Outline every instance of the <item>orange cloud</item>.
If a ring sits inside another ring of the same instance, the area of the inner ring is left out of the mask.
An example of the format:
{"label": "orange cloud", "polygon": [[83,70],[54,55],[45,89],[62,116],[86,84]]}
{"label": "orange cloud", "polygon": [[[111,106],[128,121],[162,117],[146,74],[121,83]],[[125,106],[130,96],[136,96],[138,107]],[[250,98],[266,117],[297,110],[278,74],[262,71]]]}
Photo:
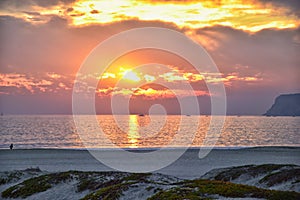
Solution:
{"label": "orange cloud", "polygon": [[[127,0],[120,1],[118,0],[111,0],[110,2],[94,0],[78,0],[73,4],[71,9],[62,3],[54,6],[48,7],[32,6],[27,12],[9,9],[1,11],[0,15],[12,15],[21,18],[32,23],[44,23],[48,21],[50,16],[57,15],[68,20],[70,26],[83,26],[91,24],[105,24],[132,19],[137,19],[143,21],[160,21],[168,23],[174,23],[178,28],[193,29],[197,29],[209,26],[221,25],[252,32],[256,32],[268,28],[274,28],[278,29],[293,28],[299,27],[300,23],[298,16],[294,14],[286,7],[280,7],[270,3],[266,3],[256,0],[206,1],[149,1]],[[38,17],[32,13],[39,13]]]}
{"label": "orange cloud", "polygon": [[[234,28],[255,32],[265,28],[294,28],[299,26],[299,19],[294,15],[290,14],[286,8],[276,7],[272,4],[266,5],[258,1],[247,1],[233,0],[229,2],[227,1],[220,1],[216,2],[212,1],[201,2],[197,1],[178,3],[179,1],[174,2],[152,1],[112,1],[109,5],[105,2],[93,0],[82,0],[77,2],[73,5],[74,11],[72,12],[79,12],[86,13],[86,15],[72,18],[73,25],[83,25],[91,23],[108,23],[131,19],[137,19],[145,21],[153,20],[157,20],[165,22],[171,22],[175,24],[180,28],[188,28],[195,29],[208,26],[221,25],[230,26]],[[94,14],[90,13],[92,8],[88,5],[93,4],[93,9],[100,10],[101,12]]]}
{"label": "orange cloud", "polygon": [[200,74],[188,73],[183,73],[183,77],[191,82],[196,82],[200,81],[204,79],[204,76]]}
{"label": "orange cloud", "polygon": [[[262,80],[259,74],[252,76],[241,76],[237,73],[232,73],[225,75],[217,73],[206,73],[204,72],[200,74],[189,72],[180,71],[173,67],[174,69],[161,75],[156,75],[149,73],[144,74],[140,72],[129,71],[134,74],[133,78],[128,72],[124,73],[125,79],[121,74],[117,74],[109,72],[104,73],[102,76],[98,74],[80,75],[78,81],[81,87],[79,92],[95,92],[99,96],[107,96],[118,95],[129,96],[131,95],[136,96],[140,96],[148,98],[171,98],[175,97],[174,93],[179,96],[195,96],[208,95],[205,91],[200,90],[188,91],[180,89],[182,81],[193,83],[198,83],[198,86],[205,83],[217,83],[222,82],[227,86],[231,86],[234,82],[255,83]],[[16,92],[24,92],[24,89],[31,93],[42,92],[47,92],[70,91],[72,88],[72,81],[75,77],[66,77],[62,75],[54,73],[45,73],[44,75],[38,74],[29,76],[24,74],[18,74],[0,74],[0,87],[9,88],[16,88],[10,92],[15,92],[15,89],[20,89]],[[159,81],[171,82],[176,90],[172,91],[154,82],[159,79]],[[139,88],[135,87],[131,80],[137,80],[134,78],[139,78],[138,80],[148,84]],[[89,86],[89,82],[92,81],[98,80],[102,78],[96,90],[92,87]],[[116,87],[115,85],[119,79],[125,80],[121,85]],[[126,73],[128,76],[126,79]]]}
{"label": "orange cloud", "polygon": [[111,94],[114,90],[114,88],[110,87],[106,88],[99,88],[96,90],[96,94],[99,96],[110,96]]}
{"label": "orange cloud", "polygon": [[143,76],[145,77],[143,78],[147,81],[145,82],[152,82],[156,80],[155,76],[152,76],[147,74]]}
{"label": "orange cloud", "polygon": [[47,73],[47,76],[53,79],[60,79],[62,76],[58,74],[54,73]]}
{"label": "orange cloud", "polygon": [[101,77],[101,79],[114,78],[116,78],[116,75],[113,73],[105,72]]}
{"label": "orange cloud", "polygon": [[173,72],[168,72],[158,76],[160,77],[167,81],[167,82],[182,81],[188,80],[187,78],[182,75],[176,74],[176,73],[172,71]]}
{"label": "orange cloud", "polygon": [[29,92],[34,93],[36,89],[42,92],[45,92],[47,86],[51,86],[53,83],[52,81],[41,79],[43,80],[36,80],[33,78],[28,78],[23,74],[0,74],[0,86],[3,87],[14,87],[20,89],[20,88],[24,88],[29,91]]}
{"label": "orange cloud", "polygon": [[224,75],[220,77],[220,76],[209,75],[205,76],[205,81],[209,83],[215,83],[222,82],[227,86],[231,86],[234,82],[238,81],[243,82],[255,82],[263,80],[262,78],[257,75],[253,76],[239,76],[238,73],[231,73],[226,76],[224,76]]}
{"label": "orange cloud", "polygon": [[171,90],[169,89],[156,89],[150,88],[142,89],[144,88],[139,88],[133,92],[133,97],[141,96],[145,98],[153,99],[166,98],[175,98],[179,97],[180,98],[190,96],[200,96],[207,95],[207,92],[205,91],[197,90],[189,91],[178,89]]}
{"label": "orange cloud", "polygon": [[144,89],[140,89],[140,87],[137,91],[136,89],[133,94],[136,96],[144,96],[152,98],[156,98],[160,97],[163,98],[167,98],[171,96],[175,96],[174,95],[171,91],[167,90],[157,90],[150,88]]}

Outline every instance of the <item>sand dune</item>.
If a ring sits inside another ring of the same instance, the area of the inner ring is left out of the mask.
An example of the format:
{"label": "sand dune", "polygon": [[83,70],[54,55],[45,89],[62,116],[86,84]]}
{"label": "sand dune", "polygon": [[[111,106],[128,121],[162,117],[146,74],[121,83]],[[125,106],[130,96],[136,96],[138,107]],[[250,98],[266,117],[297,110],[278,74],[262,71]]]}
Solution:
{"label": "sand dune", "polygon": [[[279,165],[269,164],[267,165],[259,165],[243,166],[212,170],[202,177],[191,180],[185,180],[172,176],[155,173],[131,173],[111,171],[109,172],[91,172],[73,171],[49,173],[38,168],[31,168],[24,170],[15,170],[7,172],[0,172],[0,190],[2,198],[10,198],[14,199],[25,198],[30,200],[47,199],[82,199],[86,200],[99,199],[141,200],[176,199],[200,199],[198,198],[228,199],[300,199],[300,193],[294,192],[294,190],[299,190],[299,181],[300,177],[299,172],[300,167],[293,165]],[[269,190],[270,188],[274,189],[278,184],[280,188],[288,191]],[[290,177],[282,176],[282,171],[285,175],[290,173]],[[233,182],[238,182],[243,184],[231,183]],[[286,187],[282,188],[283,184]],[[295,175],[296,170],[298,171]]]}

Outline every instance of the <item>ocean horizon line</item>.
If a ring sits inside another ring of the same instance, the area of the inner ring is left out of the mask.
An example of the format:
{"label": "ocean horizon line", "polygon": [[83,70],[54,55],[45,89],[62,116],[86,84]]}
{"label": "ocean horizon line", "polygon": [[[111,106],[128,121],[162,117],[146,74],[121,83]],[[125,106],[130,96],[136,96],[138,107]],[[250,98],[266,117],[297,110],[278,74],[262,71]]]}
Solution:
{"label": "ocean horizon line", "polygon": [[281,146],[267,145],[259,145],[255,146],[217,146],[211,147],[207,146],[203,147],[148,147],[128,148],[78,148],[70,147],[72,148],[66,147],[47,147],[27,148],[16,148],[12,150],[8,148],[6,148],[0,147],[0,151],[5,150],[13,151],[18,150],[68,150],[73,151],[71,150],[80,151],[98,151],[96,150],[105,151],[119,151],[123,150],[128,151],[156,151],[161,149],[164,150],[180,150],[184,149],[189,150],[199,150],[203,149],[222,150],[231,150],[252,149],[277,149],[281,148],[290,149],[296,149],[300,148],[300,145],[285,145]]}
{"label": "ocean horizon line", "polygon": [[166,114],[162,113],[155,114],[139,113],[118,113],[115,114],[111,113],[95,113],[97,114],[89,113],[82,113],[78,114],[68,113],[3,113],[2,112],[3,116],[7,116],[12,115],[12,116],[19,115],[86,115],[90,116],[95,115],[105,115],[103,116],[112,115],[138,115],[143,116],[156,115],[160,115],[158,116],[164,115],[187,116],[202,116],[200,115],[207,116],[265,116],[262,114],[256,114],[258,115],[252,114],[233,114],[219,115],[203,114],[188,114],[190,113],[185,114],[173,113],[175,114],[169,113]]}

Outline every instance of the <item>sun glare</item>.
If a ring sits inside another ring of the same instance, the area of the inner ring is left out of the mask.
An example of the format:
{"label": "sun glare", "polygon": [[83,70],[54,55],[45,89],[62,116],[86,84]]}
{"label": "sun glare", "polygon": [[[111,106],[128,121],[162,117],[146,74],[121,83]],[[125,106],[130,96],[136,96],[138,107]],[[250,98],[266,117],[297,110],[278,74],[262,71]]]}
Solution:
{"label": "sun glare", "polygon": [[138,77],[137,73],[132,71],[133,70],[124,70],[124,72],[122,72],[123,76],[122,78],[129,81],[135,82],[139,82],[141,79],[142,78]]}

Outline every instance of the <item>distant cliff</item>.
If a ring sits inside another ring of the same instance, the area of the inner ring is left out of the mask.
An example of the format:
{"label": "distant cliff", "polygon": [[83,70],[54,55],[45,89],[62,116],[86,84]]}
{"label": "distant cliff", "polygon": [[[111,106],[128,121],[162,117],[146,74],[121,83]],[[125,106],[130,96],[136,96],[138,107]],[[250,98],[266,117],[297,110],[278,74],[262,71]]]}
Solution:
{"label": "distant cliff", "polygon": [[300,93],[296,94],[287,94],[278,96],[275,100],[275,102],[272,106],[264,115],[269,116],[300,116]]}

